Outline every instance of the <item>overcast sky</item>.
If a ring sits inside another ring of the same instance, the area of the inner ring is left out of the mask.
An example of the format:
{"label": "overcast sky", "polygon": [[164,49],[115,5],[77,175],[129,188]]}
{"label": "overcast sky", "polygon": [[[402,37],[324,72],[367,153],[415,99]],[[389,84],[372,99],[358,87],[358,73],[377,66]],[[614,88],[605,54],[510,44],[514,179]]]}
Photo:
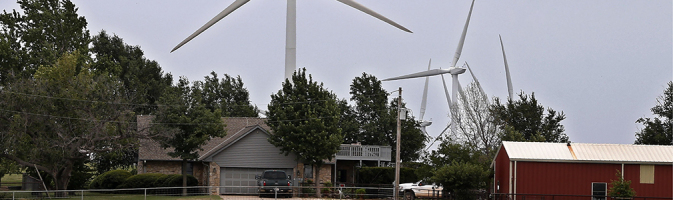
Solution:
{"label": "overcast sky", "polygon": [[[635,132],[642,127],[634,122],[639,118],[651,116],[650,108],[656,105],[656,98],[662,94],[667,82],[673,80],[672,4],[670,0],[517,1],[507,0],[476,0],[460,63],[467,61],[490,97],[507,98],[507,89],[503,61],[498,35],[502,34],[515,92],[533,93],[542,105],[564,112],[567,118],[562,122],[572,142],[633,144]],[[158,62],[165,72],[195,80],[201,80],[212,71],[219,74],[240,75],[251,96],[251,101],[265,111],[271,94],[280,90],[284,69],[285,22],[286,0],[252,0],[177,51],[169,53],[173,47],[229,5],[233,0],[211,1],[124,0],[104,1],[72,0],[79,9],[78,14],[86,17],[92,36],[103,30],[119,35],[128,44],[141,46],[147,58]],[[353,79],[365,72],[381,79],[427,70],[428,60],[432,58],[433,68],[449,68],[471,3],[467,0],[430,0],[426,1],[404,0],[357,0],[358,2],[412,30],[412,35],[334,0],[297,0],[297,64],[341,98],[350,98],[349,87]],[[435,123],[427,129],[435,137],[449,122],[449,111],[439,76],[430,78],[428,108],[425,117]],[[418,117],[424,78],[383,82],[384,88],[391,92],[402,86],[405,101]],[[19,8],[12,0],[0,1],[0,10]],[[458,77],[464,87],[473,80],[468,73]]]}

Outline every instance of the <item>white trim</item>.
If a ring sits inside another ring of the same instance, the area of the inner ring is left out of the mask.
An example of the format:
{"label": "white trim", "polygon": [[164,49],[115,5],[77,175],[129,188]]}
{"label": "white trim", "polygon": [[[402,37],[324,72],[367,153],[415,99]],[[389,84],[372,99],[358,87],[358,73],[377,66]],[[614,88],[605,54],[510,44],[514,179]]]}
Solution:
{"label": "white trim", "polygon": [[512,175],[513,167],[513,162],[511,161],[508,163],[510,164],[509,171],[508,189],[508,193],[510,194],[514,191],[512,189],[513,183],[513,179]]}
{"label": "white trim", "polygon": [[[514,186],[513,184],[514,194],[518,193],[517,192],[517,173],[518,169],[517,165],[517,161],[514,161]],[[516,195],[515,194],[514,199],[516,199]]]}
{"label": "white trim", "polygon": [[639,164],[660,165],[666,165],[673,164],[673,162],[658,162],[636,161],[622,161],[614,160],[616,161],[598,160],[570,160],[548,159],[529,159],[513,158],[515,159],[510,158],[511,161],[516,161],[537,162],[543,162],[564,163],[586,163],[607,164]]}

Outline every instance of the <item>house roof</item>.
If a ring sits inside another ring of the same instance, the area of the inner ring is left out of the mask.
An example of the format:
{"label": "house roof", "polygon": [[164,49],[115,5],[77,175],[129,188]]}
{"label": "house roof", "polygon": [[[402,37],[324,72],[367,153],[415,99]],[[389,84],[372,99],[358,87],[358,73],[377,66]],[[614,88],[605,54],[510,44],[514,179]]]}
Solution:
{"label": "house roof", "polygon": [[504,149],[511,161],[531,161],[554,162],[577,162],[622,163],[641,163],[664,164],[669,164],[673,163],[673,146],[651,145],[613,144],[570,143],[570,145],[563,143],[522,142],[514,142],[504,141],[500,150]]}
{"label": "house roof", "polygon": [[[234,142],[240,137],[249,132],[255,129],[261,129],[268,133],[269,127],[265,124],[266,119],[262,118],[240,117],[229,117],[225,118],[222,118],[223,122],[226,125],[225,129],[227,133],[225,137],[218,137],[212,138],[201,148],[204,150],[198,151],[199,159],[202,159],[217,151],[218,149]],[[181,160],[181,159],[168,156],[167,153],[173,151],[173,148],[162,148],[158,142],[148,139],[140,139],[140,146],[138,156],[139,160],[159,160],[166,161]],[[139,129],[140,128],[148,127],[150,122],[153,118],[153,116],[138,116]]]}

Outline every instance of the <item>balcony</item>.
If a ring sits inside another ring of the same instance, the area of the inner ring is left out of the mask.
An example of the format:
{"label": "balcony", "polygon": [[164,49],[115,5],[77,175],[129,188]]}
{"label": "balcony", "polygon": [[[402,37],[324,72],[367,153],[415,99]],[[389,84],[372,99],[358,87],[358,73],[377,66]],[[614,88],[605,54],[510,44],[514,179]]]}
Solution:
{"label": "balcony", "polygon": [[365,145],[361,145],[341,144],[339,151],[336,155],[336,160],[345,160],[376,161],[385,161],[390,162],[392,157],[391,156],[392,151],[390,146]]}

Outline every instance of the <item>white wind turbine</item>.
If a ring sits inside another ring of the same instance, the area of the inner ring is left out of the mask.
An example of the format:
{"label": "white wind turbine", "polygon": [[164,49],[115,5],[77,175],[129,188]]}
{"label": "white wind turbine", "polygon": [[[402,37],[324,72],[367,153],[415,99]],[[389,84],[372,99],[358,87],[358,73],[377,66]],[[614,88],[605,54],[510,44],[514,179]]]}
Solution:
{"label": "white wind turbine", "polygon": [[[285,67],[285,78],[290,79],[296,68],[296,0],[287,0],[286,30]],[[222,19],[246,3],[251,0],[237,0],[234,2],[213,18],[192,34],[173,48],[172,52],[176,50],[191,40]],[[338,1],[359,10],[385,22],[402,30],[410,33],[412,32],[408,29],[364,6],[352,0],[336,0]]]}
{"label": "white wind turbine", "polygon": [[[382,80],[385,81],[423,77],[427,77],[431,76],[440,75],[442,76],[442,80],[444,85],[445,93],[450,109],[457,103],[457,96],[459,92],[462,93],[462,90],[458,79],[458,75],[464,73],[467,69],[460,67],[456,67],[456,63],[457,63],[460,57],[465,39],[472,11],[473,10],[474,0],[473,0],[464,27],[461,37],[450,68],[446,69],[434,69],[416,73],[407,75],[400,76],[392,78]],[[451,101],[451,97],[449,95],[443,75],[447,73],[451,74],[452,78],[452,91],[453,101]],[[451,123],[449,125],[454,133],[455,127],[455,121],[451,119]]]}

